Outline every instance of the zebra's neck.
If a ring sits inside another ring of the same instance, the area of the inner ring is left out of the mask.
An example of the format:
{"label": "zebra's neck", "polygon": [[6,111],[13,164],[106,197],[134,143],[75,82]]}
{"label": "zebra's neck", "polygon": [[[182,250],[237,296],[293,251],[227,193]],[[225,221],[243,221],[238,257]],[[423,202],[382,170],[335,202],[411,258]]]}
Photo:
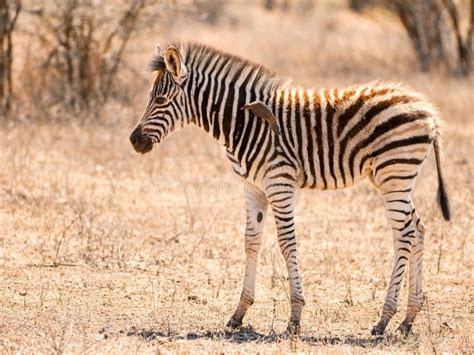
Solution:
{"label": "zebra's neck", "polygon": [[245,146],[244,142],[258,134],[264,128],[262,122],[254,117],[250,118],[249,112],[240,109],[247,103],[259,100],[272,107],[278,85],[275,79],[262,77],[257,69],[246,67],[240,69],[220,67],[218,62],[213,68],[200,70],[190,70],[188,93],[190,100],[192,122],[210,134],[232,154]]}

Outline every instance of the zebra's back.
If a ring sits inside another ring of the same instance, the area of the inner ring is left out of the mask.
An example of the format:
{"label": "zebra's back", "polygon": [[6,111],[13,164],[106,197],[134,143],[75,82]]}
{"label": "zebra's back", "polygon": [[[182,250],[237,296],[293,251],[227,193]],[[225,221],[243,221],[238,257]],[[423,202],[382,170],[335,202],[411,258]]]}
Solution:
{"label": "zebra's back", "polygon": [[348,187],[369,176],[376,186],[399,184],[401,180],[408,180],[415,177],[421,164],[428,154],[437,130],[437,113],[434,107],[419,94],[400,85],[376,83],[340,89],[324,89],[317,91],[288,87],[279,91],[276,96],[276,113],[284,132],[281,141],[289,157],[298,167],[298,182],[300,187],[322,190]]}

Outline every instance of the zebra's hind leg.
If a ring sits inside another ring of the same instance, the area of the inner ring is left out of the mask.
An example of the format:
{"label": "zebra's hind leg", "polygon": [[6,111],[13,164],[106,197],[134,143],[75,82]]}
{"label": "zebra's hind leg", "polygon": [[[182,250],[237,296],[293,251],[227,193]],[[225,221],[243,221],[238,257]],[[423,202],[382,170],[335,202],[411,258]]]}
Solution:
{"label": "zebra's hind leg", "polygon": [[236,328],[242,325],[242,321],[249,307],[253,304],[255,295],[255,286],[258,256],[262,242],[262,235],[268,204],[265,194],[262,191],[246,182],[245,186],[246,208],[246,223],[245,242],[246,264],[242,290],[240,299],[236,310],[226,325],[229,327]]}
{"label": "zebra's hind leg", "polygon": [[412,222],[412,204],[410,195],[411,189],[398,189],[400,190],[386,191],[380,190],[384,200],[387,216],[393,231],[394,255],[394,260],[393,269],[386,297],[382,311],[381,317],[377,325],[372,328],[372,335],[382,335],[391,318],[396,313],[399,293],[405,270],[410,258],[411,249],[415,239],[415,229]]}
{"label": "zebra's hind leg", "polygon": [[407,313],[405,318],[398,328],[401,333],[406,335],[410,333],[412,326],[417,315],[421,309],[423,301],[422,286],[422,264],[424,245],[424,239],[425,229],[419,216],[414,207],[413,206],[412,220],[415,230],[415,240],[411,250],[409,266],[409,293],[408,298]]}

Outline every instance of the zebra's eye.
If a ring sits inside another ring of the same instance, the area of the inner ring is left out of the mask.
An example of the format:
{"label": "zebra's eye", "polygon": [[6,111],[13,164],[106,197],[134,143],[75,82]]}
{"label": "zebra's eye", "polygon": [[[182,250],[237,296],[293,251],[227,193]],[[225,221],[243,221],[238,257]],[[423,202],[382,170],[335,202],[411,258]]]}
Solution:
{"label": "zebra's eye", "polygon": [[161,105],[165,103],[167,99],[163,96],[157,96],[154,100],[156,104]]}

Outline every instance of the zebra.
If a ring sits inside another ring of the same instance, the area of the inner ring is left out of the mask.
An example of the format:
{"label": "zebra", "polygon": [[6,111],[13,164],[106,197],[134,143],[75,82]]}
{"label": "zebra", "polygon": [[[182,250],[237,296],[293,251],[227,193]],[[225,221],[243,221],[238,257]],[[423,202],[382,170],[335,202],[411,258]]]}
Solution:
{"label": "zebra", "polygon": [[247,311],[254,302],[257,264],[267,209],[271,208],[276,223],[278,243],[286,263],[289,278],[291,311],[287,330],[298,335],[304,300],[297,256],[294,216],[295,192],[298,188],[329,190],[347,188],[368,177],[382,198],[393,234],[394,252],[393,270],[379,321],[372,329],[372,335],[381,335],[396,312],[400,287],[405,271],[409,266],[407,314],[397,330],[408,335],[422,306],[422,264],[425,229],[411,197],[416,178],[424,161],[434,146],[438,180],[438,203],[445,220],[450,221],[450,209],[441,162],[440,116],[436,108],[420,94],[398,84],[378,82],[333,89],[306,89],[289,81],[285,81],[263,66],[199,43],[189,42],[176,42],[154,56],[149,67],[156,75],[144,113],[129,138],[136,152],[146,153],[177,129],[194,124],[210,134],[224,147],[234,172],[244,180],[246,212],[245,247],[245,273],[239,303],[226,326],[234,328],[240,327]]}

